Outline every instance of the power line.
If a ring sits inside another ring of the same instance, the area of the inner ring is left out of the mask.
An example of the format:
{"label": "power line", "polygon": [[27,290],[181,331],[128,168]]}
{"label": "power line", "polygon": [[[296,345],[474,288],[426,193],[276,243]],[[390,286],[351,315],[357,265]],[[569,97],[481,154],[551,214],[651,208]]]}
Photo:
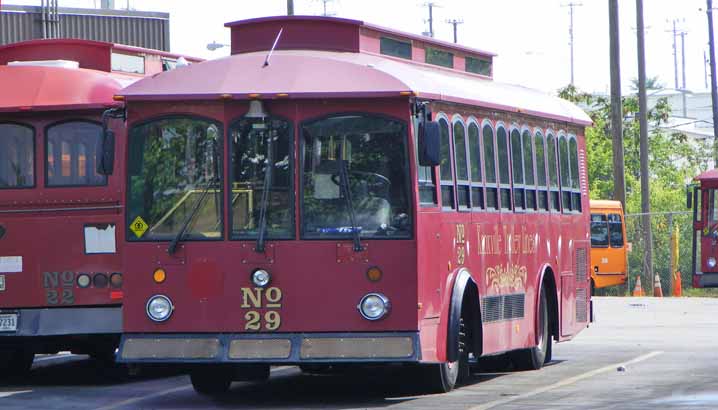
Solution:
{"label": "power line", "polygon": [[458,38],[457,31],[458,25],[462,24],[464,23],[463,19],[447,19],[446,21],[447,23],[452,25],[453,27],[453,33],[454,43],[458,43]]}
{"label": "power line", "polygon": [[574,70],[574,8],[583,6],[583,4],[581,3],[571,2],[560,7],[569,7],[570,22],[569,29],[569,33],[570,43],[569,41],[570,49],[570,58],[571,80],[571,85],[574,85],[575,81]]}

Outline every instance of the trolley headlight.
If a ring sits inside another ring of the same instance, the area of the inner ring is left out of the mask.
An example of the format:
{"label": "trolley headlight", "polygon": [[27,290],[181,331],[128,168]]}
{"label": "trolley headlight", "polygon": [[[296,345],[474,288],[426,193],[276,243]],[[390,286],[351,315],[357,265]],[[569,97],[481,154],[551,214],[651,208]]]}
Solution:
{"label": "trolley headlight", "polygon": [[271,279],[271,275],[267,271],[263,269],[257,269],[252,273],[251,278],[252,281],[255,286],[262,288],[266,287],[270,283]]}
{"label": "trolley headlight", "polygon": [[389,313],[391,305],[389,299],[384,295],[380,293],[371,293],[364,296],[357,307],[361,316],[370,321],[378,320],[384,317]]}
{"label": "trolley headlight", "polygon": [[146,306],[146,310],[148,317],[152,320],[156,322],[162,322],[167,320],[171,315],[174,307],[171,301],[167,296],[161,295],[151,296]]}
{"label": "trolley headlight", "polygon": [[709,257],[707,260],[707,266],[710,268],[715,268],[717,264],[716,258],[712,257]]}

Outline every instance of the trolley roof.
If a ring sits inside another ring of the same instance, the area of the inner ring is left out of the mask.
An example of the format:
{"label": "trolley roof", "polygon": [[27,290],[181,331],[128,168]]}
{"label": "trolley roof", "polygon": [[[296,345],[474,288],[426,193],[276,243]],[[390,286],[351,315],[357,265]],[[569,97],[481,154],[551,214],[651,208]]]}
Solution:
{"label": "trolley roof", "polygon": [[700,182],[709,181],[718,181],[718,169],[713,169],[711,170],[710,170],[700,174],[693,179]]}
{"label": "trolley roof", "polygon": [[413,94],[425,99],[460,103],[528,114],[583,125],[591,125],[591,120],[585,112],[570,102],[521,86],[498,83],[485,77],[412,61],[403,61],[374,54],[309,50],[278,50],[272,55],[268,66],[263,67],[267,51],[243,53],[186,67],[141,80],[120,92],[128,101],[149,100],[201,100],[221,98],[247,99],[298,98],[392,97]]}
{"label": "trolley roof", "polygon": [[136,79],[132,78],[123,78],[116,75],[94,70],[33,66],[0,66],[0,99],[0,112],[17,111],[38,111],[103,108],[117,105],[113,98],[122,88]]}

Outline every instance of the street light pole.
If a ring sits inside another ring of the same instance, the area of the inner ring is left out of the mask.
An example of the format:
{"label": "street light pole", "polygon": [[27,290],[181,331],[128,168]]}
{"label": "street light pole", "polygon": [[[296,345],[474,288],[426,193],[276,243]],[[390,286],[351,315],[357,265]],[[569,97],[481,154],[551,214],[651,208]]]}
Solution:
{"label": "street light pole", "polygon": [[707,0],[707,10],[709,42],[710,55],[709,55],[711,75],[712,114],[713,116],[714,140],[713,148],[714,154],[715,165],[718,165],[718,80],[716,77],[716,65],[715,58],[716,54],[714,38],[713,15],[712,0]]}

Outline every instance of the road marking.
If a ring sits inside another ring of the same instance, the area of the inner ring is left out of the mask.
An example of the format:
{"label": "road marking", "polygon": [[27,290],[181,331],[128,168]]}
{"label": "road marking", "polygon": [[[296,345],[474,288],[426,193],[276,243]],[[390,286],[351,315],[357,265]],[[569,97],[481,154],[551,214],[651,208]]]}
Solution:
{"label": "road marking", "polygon": [[[192,386],[190,385],[188,386],[183,386],[170,389],[154,393],[144,396],[137,397],[125,400],[117,403],[111,404],[107,406],[97,408],[94,410],[114,410],[119,408],[137,403],[142,401],[164,396],[179,392],[188,390],[192,390]],[[276,373],[288,369],[292,368],[294,366],[281,366],[276,368],[271,369],[271,373]]]}
{"label": "road marking", "polygon": [[24,390],[26,391],[22,391],[4,392],[0,392],[0,398],[6,398],[15,395],[19,394],[28,393],[32,392],[32,390]]}
{"label": "road marking", "polygon": [[486,410],[515,401],[533,396],[552,390],[566,386],[597,375],[611,371],[615,371],[620,366],[626,366],[644,361],[664,353],[661,351],[654,351],[635,358],[627,362],[616,363],[562,380],[553,384],[522,394],[497,400],[467,409],[469,410]]}

